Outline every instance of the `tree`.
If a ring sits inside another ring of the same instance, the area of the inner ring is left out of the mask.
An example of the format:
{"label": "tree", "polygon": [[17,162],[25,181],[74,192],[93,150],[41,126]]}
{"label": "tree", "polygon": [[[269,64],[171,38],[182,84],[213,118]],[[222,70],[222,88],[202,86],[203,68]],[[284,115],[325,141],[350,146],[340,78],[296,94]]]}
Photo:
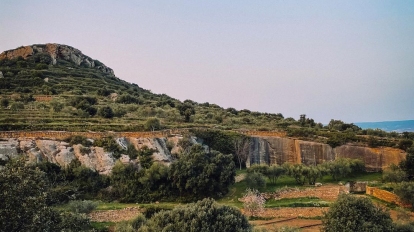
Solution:
{"label": "tree", "polygon": [[9,100],[6,98],[2,98],[0,101],[0,103],[1,107],[5,109],[6,108],[9,106]]}
{"label": "tree", "polygon": [[98,116],[99,115],[104,118],[113,118],[114,114],[114,113],[111,107],[107,106],[103,106],[105,107],[100,108],[98,112]]}
{"label": "tree", "polygon": [[19,102],[15,102],[10,105],[10,110],[15,111],[19,111],[24,109],[25,108],[23,103]]}
{"label": "tree", "polygon": [[161,129],[161,124],[159,119],[157,118],[149,118],[146,122],[144,126],[145,130],[148,130],[153,131]]}
{"label": "tree", "polygon": [[351,195],[341,194],[335,203],[331,205],[327,213],[325,213],[323,220],[323,231],[328,232],[348,232],[359,231],[363,232],[382,231],[392,231],[395,229],[391,218],[389,212],[385,211],[381,208],[374,205],[369,198],[357,197]]}
{"label": "tree", "polygon": [[64,104],[54,99],[50,102],[50,106],[51,105],[54,112],[59,112],[64,108]]}
{"label": "tree", "polygon": [[248,172],[246,175],[245,180],[247,187],[250,188],[261,189],[266,187],[266,179],[264,175],[262,173],[258,172]]}
{"label": "tree", "polygon": [[243,198],[243,207],[246,212],[251,216],[256,216],[263,211],[265,202],[265,199],[259,191],[255,189],[246,189],[246,191]]}
{"label": "tree", "polygon": [[340,158],[333,161],[327,162],[322,165],[328,170],[328,171],[334,180],[338,180],[345,177],[349,176],[352,172],[350,161],[350,159]]}
{"label": "tree", "polygon": [[181,116],[184,116],[185,122],[189,122],[190,121],[190,117],[195,114],[195,110],[193,105],[189,103],[185,103],[177,106],[177,110],[178,109]]}
{"label": "tree", "polygon": [[235,179],[235,165],[232,159],[232,155],[224,155],[216,151],[206,152],[201,145],[193,145],[187,154],[181,155],[179,159],[171,165],[170,173],[170,177],[172,181],[172,185],[179,190],[181,196],[186,197],[186,201],[192,198],[197,199],[201,199],[205,197],[217,197],[222,196],[228,192],[230,185],[234,183]]}
{"label": "tree", "polygon": [[405,172],[398,166],[394,164],[391,164],[388,168],[383,171],[383,175],[382,176],[383,181],[398,183],[403,181],[407,179],[407,176]]}
{"label": "tree", "polygon": [[233,139],[233,143],[235,154],[239,163],[239,167],[241,171],[242,167],[242,163],[245,163],[247,159],[249,152],[249,147],[250,143],[249,142],[249,138],[244,136],[238,136]]}
{"label": "tree", "polygon": [[305,175],[307,170],[305,169],[308,168],[304,165],[302,164],[291,164],[285,163],[283,166],[284,170],[285,169],[287,174],[295,179],[296,182],[301,185],[304,185],[306,181],[306,175]]}
{"label": "tree", "polygon": [[304,174],[308,180],[308,182],[310,185],[314,185],[315,184],[317,179],[321,178],[323,176],[322,174],[321,167],[317,166],[307,166],[306,168],[305,166]]}
{"label": "tree", "polygon": [[414,147],[410,147],[412,148],[408,148],[406,152],[406,159],[400,163],[400,167],[405,171],[409,179],[413,179],[414,177]]}
{"label": "tree", "polygon": [[414,182],[405,182],[405,181],[395,185],[394,190],[395,194],[396,194],[404,201],[411,204],[414,208]]}
{"label": "tree", "polygon": [[188,231],[207,232],[215,231],[216,232],[246,232],[251,231],[251,227],[246,217],[242,215],[238,209],[228,206],[218,204],[213,200],[208,198],[198,202],[175,207],[172,211],[162,211],[156,214],[145,223],[138,231],[148,231],[152,232],[165,231],[188,232]]}
{"label": "tree", "polygon": [[85,217],[72,214],[61,214],[46,204],[49,193],[49,185],[46,178],[45,173],[34,167],[25,165],[25,160],[19,159],[17,160],[10,160],[0,172],[0,227],[2,231],[67,231],[71,230],[76,231],[82,231],[89,226],[89,220]]}
{"label": "tree", "polygon": [[271,182],[271,183],[275,184],[278,178],[285,174],[286,172],[286,171],[282,166],[275,164],[270,166],[266,174],[266,175],[269,179]]}

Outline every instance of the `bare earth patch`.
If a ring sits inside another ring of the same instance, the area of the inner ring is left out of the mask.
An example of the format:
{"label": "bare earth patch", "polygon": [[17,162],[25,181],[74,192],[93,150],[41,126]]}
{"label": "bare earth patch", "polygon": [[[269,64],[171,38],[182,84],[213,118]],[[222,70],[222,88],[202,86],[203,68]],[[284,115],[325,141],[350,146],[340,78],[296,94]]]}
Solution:
{"label": "bare earth patch", "polygon": [[142,211],[143,210],[137,207],[129,207],[131,208],[127,208],[119,210],[98,210],[93,212],[88,215],[91,219],[91,221],[100,222],[117,222],[130,220],[134,218],[139,215]]}

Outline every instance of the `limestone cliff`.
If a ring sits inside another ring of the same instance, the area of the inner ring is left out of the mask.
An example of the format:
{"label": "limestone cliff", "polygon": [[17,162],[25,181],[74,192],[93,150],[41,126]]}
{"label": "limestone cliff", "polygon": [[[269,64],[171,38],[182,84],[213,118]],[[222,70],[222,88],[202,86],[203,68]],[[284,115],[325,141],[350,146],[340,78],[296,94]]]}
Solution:
{"label": "limestone cliff", "polygon": [[374,171],[382,170],[392,164],[397,164],[404,159],[406,154],[403,150],[386,147],[376,148],[363,147],[351,145],[344,145],[334,148],[333,148],[326,144],[298,140],[289,138],[273,137],[251,137],[248,159],[246,165],[249,166],[253,164],[282,164],[286,162],[293,163],[301,163],[309,165],[318,164],[322,163],[326,161],[330,161],[340,157],[347,158],[360,159],[364,161],[367,169]]}
{"label": "limestone cliff", "polygon": [[[333,160],[339,157],[360,159],[364,161],[368,170],[377,171],[381,170],[392,164],[397,164],[405,158],[405,152],[401,150],[387,147],[376,148],[372,148],[349,145],[344,145],[334,148],[326,144],[305,141],[284,137],[279,137],[271,136],[267,137],[261,136],[252,136],[250,142],[250,146],[248,150],[248,157],[246,165],[257,164],[282,164],[286,162],[293,163],[301,163],[309,165],[319,164],[324,162]],[[7,157],[14,157],[21,153],[25,154],[30,162],[34,162],[49,161],[64,166],[69,164],[72,160],[77,159],[84,165],[92,169],[104,174],[110,173],[116,161],[111,152],[107,152],[101,147],[92,146],[87,148],[82,147],[82,145],[71,145],[56,138],[63,138],[68,135],[62,132],[16,132],[10,133],[2,132],[0,136],[4,140],[0,140],[0,159],[7,159]],[[171,134],[167,136],[162,133],[137,133],[119,133],[115,138],[116,142],[125,150],[129,145],[133,145],[137,149],[147,146],[155,151],[152,156],[154,161],[163,163],[168,165],[173,161],[172,153],[179,153],[181,149],[177,144],[182,137],[178,134]],[[120,161],[126,163],[135,163],[139,164],[139,160],[132,160],[126,155],[121,155]],[[103,135],[95,133],[84,133],[83,135],[91,139],[98,138]],[[196,138],[193,138],[193,143],[198,143]]]}
{"label": "limestone cliff", "polygon": [[98,69],[105,73],[115,75],[112,69],[99,62],[96,61],[89,57],[85,55],[79,50],[69,46],[60,44],[48,43],[49,44],[44,44],[18,47],[19,48],[3,52],[0,55],[0,60],[5,58],[12,59],[19,57],[23,57],[25,59],[36,54],[41,53],[48,54],[52,59],[51,65],[56,65],[58,59],[62,59],[74,63],[79,66],[82,65],[87,67],[94,68]]}

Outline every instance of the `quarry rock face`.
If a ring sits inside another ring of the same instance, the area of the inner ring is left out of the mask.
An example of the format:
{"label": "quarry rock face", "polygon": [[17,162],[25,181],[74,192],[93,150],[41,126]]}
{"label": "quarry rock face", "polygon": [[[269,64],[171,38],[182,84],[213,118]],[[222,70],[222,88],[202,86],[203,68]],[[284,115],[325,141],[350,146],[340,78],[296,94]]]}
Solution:
{"label": "quarry rock face", "polygon": [[[397,164],[405,158],[406,153],[403,150],[386,147],[373,148],[349,145],[344,145],[334,148],[326,144],[305,141],[284,137],[273,137],[255,136],[250,139],[248,151],[248,158],[246,164],[248,167],[254,164],[265,164],[269,165],[276,164],[280,165],[286,162],[291,163],[302,163],[308,165],[314,165],[333,160],[337,158],[345,158],[360,159],[364,161],[367,169],[371,171],[377,171],[382,170],[392,164]],[[63,167],[66,166],[76,159],[83,165],[104,174],[109,174],[116,162],[112,152],[105,151],[104,148],[93,146],[85,147],[79,144],[72,146],[66,142],[51,138],[40,139],[37,137],[19,137],[17,138],[3,138],[0,142],[0,159],[6,160],[10,157],[17,157],[20,153],[24,154],[29,162],[41,162],[46,161],[58,164]],[[178,134],[177,135],[162,137],[116,137],[115,140],[124,151],[132,144],[137,150],[147,147],[154,150],[152,157],[154,161],[168,165],[173,162],[173,155],[181,152],[182,148],[177,145],[182,136]],[[119,160],[123,163],[131,163],[135,165],[139,165],[139,158],[133,160],[125,154],[121,154]],[[200,143],[194,136],[192,139],[193,143]]]}
{"label": "quarry rock face", "polygon": [[387,147],[375,148],[364,147],[349,145],[343,145],[333,149],[333,148],[326,144],[298,140],[289,138],[273,137],[252,137],[250,143],[249,155],[246,163],[247,167],[253,164],[267,164],[269,165],[276,164],[280,165],[286,162],[291,163],[302,163],[308,165],[313,165],[320,164],[327,161],[331,161],[337,158],[350,158],[363,160],[367,169],[373,171],[378,171],[387,167],[391,164],[398,164],[401,160],[405,159],[405,152],[401,150]]}
{"label": "quarry rock face", "polygon": [[103,72],[108,74],[115,75],[112,69],[99,62],[98,63],[91,58],[85,55],[79,50],[69,46],[59,44],[49,43],[47,44],[35,45],[27,46],[23,46],[16,49],[6,51],[0,54],[0,60],[5,58],[10,59],[14,59],[18,57],[22,57],[25,59],[35,54],[40,53],[49,54],[52,59],[51,65],[56,65],[58,59],[61,59],[72,62],[79,66],[83,65],[90,68],[94,68],[98,69]]}

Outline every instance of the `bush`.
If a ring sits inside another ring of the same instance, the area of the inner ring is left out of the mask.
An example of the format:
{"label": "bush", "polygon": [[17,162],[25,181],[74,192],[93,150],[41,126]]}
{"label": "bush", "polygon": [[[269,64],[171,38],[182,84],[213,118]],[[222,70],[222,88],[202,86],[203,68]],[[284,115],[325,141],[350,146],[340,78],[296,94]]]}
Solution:
{"label": "bush", "polygon": [[335,203],[332,204],[328,211],[324,216],[323,223],[323,231],[327,232],[352,231],[364,231],[368,232],[375,231],[393,231],[394,227],[389,212],[375,206],[370,199],[361,197],[355,197],[351,195],[341,194]]}
{"label": "bush", "polygon": [[213,231],[218,232],[236,232],[251,231],[251,227],[246,217],[241,214],[240,210],[232,207],[218,204],[213,199],[204,199],[204,200],[189,204],[177,207],[170,211],[163,211],[154,215],[151,219],[148,220],[146,224],[137,231],[165,231],[186,232],[190,231],[205,232],[209,232]]}
{"label": "bush", "polygon": [[261,173],[257,172],[250,172],[252,173],[247,173],[246,176],[245,180],[248,188],[257,189],[261,189],[266,187],[266,180],[265,176]]}
{"label": "bush", "polygon": [[91,212],[97,207],[97,203],[92,201],[86,200],[76,200],[74,201],[70,201],[68,205],[68,207],[71,212],[78,213],[82,213],[87,214]]}
{"label": "bush", "polygon": [[111,107],[107,106],[103,106],[105,107],[100,108],[98,112],[98,115],[104,118],[112,118],[114,117],[114,113]]}
{"label": "bush", "polygon": [[375,206],[369,198],[356,197],[351,195],[341,194],[335,203],[332,204],[327,213],[325,213],[323,221],[323,231],[328,232],[355,231],[367,232],[376,231],[393,231],[394,227],[392,220],[389,213],[380,208]]}

